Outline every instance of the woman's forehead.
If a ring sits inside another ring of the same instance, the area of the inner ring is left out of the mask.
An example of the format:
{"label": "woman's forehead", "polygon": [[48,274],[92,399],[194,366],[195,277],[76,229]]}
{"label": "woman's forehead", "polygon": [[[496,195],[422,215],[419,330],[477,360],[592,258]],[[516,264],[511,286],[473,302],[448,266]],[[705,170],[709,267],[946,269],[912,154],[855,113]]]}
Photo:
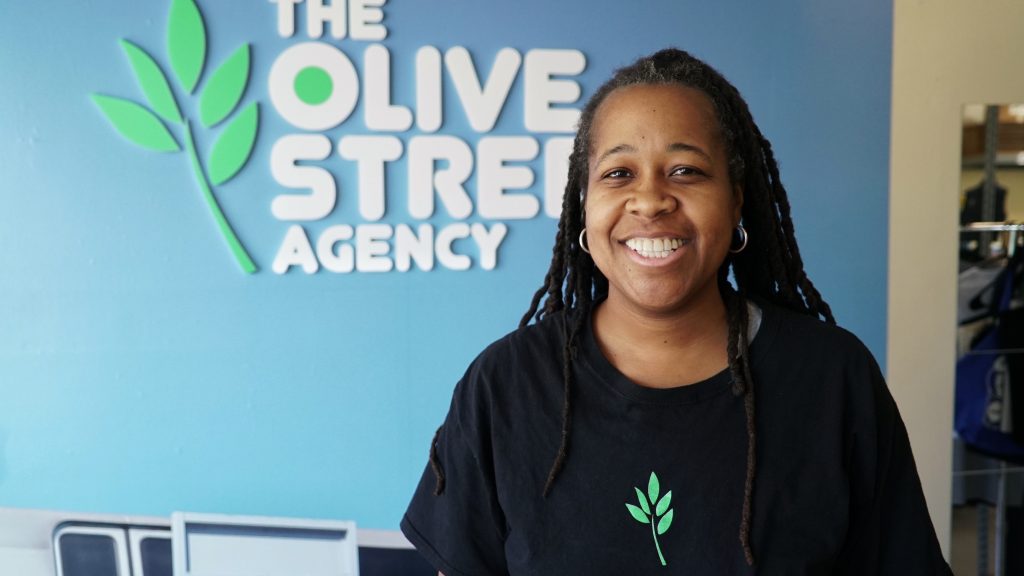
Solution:
{"label": "woman's forehead", "polygon": [[668,138],[682,137],[702,139],[707,146],[717,148],[721,143],[721,133],[714,105],[709,97],[701,90],[678,84],[639,84],[614,89],[596,109],[590,130],[589,155],[602,153],[596,149],[622,144],[608,140],[634,137],[643,140],[648,136]]}

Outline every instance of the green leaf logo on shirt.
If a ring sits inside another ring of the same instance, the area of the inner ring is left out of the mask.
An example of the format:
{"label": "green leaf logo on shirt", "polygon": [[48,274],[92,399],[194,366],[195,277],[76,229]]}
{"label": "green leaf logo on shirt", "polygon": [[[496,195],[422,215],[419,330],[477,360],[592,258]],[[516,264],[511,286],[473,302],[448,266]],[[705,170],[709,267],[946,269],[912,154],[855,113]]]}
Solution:
{"label": "green leaf logo on shirt", "polygon": [[[213,187],[226,183],[242,169],[250,157],[256,140],[259,113],[256,101],[239,107],[248,82],[250,70],[250,46],[244,43],[224,62],[214,69],[198,93],[199,126],[186,116],[179,106],[168,77],[154,58],[141,47],[124,39],[122,44],[148,107],[127,99],[99,94],[92,94],[93,100],[118,133],[141,148],[162,152],[186,151],[193,174],[213,218],[239,266],[246,273],[256,272],[256,266],[230,225],[214,195]],[[206,59],[207,36],[203,18],[194,0],[172,0],[167,29],[167,48],[172,78],[186,95],[193,95],[199,86]],[[219,133],[215,136],[204,168],[193,133],[206,132],[219,125]],[[178,132],[182,145],[173,133]]]}
{"label": "green leaf logo on shirt", "polygon": [[672,497],[672,491],[666,492],[659,500],[660,490],[660,483],[656,474],[652,472],[649,479],[647,492],[646,494],[638,488],[634,487],[639,503],[639,507],[628,503],[624,504],[634,519],[643,524],[650,524],[653,538],[661,565],[666,566],[667,564],[661,550],[658,536],[667,532],[671,525],[675,511],[669,508]]}

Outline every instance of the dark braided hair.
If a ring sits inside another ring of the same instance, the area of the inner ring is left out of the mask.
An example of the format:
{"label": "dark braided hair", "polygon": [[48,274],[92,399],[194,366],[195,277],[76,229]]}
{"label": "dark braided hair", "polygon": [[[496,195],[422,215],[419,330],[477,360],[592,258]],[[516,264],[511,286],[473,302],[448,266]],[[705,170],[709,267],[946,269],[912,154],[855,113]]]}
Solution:
{"label": "dark braided hair", "polygon": [[[756,465],[756,436],[754,394],[748,351],[748,312],[746,301],[749,296],[834,323],[831,310],[805,273],[794,233],[787,194],[779,178],[778,166],[769,141],[762,135],[738,90],[713,68],[683,50],[667,48],[616,71],[612,78],[599,88],[583,108],[569,163],[569,171],[550,265],[541,288],[536,291],[519,327],[560,312],[564,314],[563,380],[564,390],[561,441],[542,493],[547,497],[566,461],[570,444],[572,395],[574,376],[572,366],[578,336],[593,303],[607,293],[608,281],[577,241],[584,226],[583,208],[588,178],[591,131],[597,109],[615,89],[637,85],[681,85],[704,92],[713,104],[727,152],[730,181],[741,186],[744,196],[742,220],[750,239],[744,251],[730,255],[718,270],[718,285],[727,310],[728,330],[727,354],[734,395],[743,397],[748,441],[744,498],[739,538],[748,564],[753,564],[750,536],[752,520],[752,496]],[[444,475],[432,446],[431,463],[437,476],[437,494],[444,489]],[[730,265],[736,287],[728,281]]]}

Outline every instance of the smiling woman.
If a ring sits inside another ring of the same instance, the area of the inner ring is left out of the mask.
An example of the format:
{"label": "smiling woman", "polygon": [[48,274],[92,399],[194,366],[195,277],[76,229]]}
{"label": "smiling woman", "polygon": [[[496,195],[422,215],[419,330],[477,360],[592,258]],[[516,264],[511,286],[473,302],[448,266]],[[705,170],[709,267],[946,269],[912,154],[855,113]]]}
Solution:
{"label": "smiling woman", "polygon": [[855,336],[835,326],[831,311],[804,272],[789,213],[789,204],[769,142],[762,136],[738,91],[713,69],[684,52],[670,48],[618,71],[587,103],[578,126],[550,268],[519,329],[484,350],[457,385],[449,414],[433,440],[430,462],[401,526],[426,559],[448,576],[467,574],[950,574],[936,541],[903,423],[873,357]]}

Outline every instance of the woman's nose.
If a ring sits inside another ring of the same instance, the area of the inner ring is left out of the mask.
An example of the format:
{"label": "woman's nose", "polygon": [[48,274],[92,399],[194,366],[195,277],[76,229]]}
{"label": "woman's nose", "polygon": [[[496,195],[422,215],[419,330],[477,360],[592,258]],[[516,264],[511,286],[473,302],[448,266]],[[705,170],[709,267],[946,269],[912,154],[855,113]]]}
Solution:
{"label": "woman's nose", "polygon": [[678,200],[668,192],[664,182],[660,182],[654,177],[638,179],[626,208],[633,214],[648,218],[653,218],[672,211],[678,206]]}

